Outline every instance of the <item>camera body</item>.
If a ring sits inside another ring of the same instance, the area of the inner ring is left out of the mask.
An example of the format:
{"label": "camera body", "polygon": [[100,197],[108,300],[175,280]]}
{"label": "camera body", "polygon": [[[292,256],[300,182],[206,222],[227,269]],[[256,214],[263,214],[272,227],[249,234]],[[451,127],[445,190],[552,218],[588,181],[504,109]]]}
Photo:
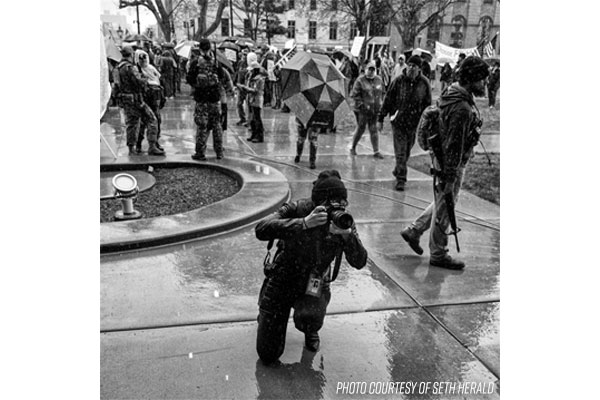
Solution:
{"label": "camera body", "polygon": [[325,205],[326,210],[328,217],[328,222],[334,223],[338,228],[343,229],[348,229],[352,226],[354,222],[353,218],[350,214],[345,211],[345,206],[339,203],[332,202]]}

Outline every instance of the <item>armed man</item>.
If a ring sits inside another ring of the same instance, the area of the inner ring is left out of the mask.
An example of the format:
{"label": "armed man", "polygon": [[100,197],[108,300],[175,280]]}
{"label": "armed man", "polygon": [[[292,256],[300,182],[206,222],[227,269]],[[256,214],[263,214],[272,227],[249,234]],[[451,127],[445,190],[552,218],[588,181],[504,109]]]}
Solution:
{"label": "armed man", "polygon": [[158,123],[157,118],[154,114],[149,105],[144,102],[144,93],[146,89],[147,79],[143,77],[141,72],[133,63],[133,59],[134,51],[132,47],[123,47],[121,51],[123,58],[117,67],[118,71],[118,98],[122,107],[124,108],[126,123],[126,138],[130,156],[137,154],[136,149],[137,139],[139,132],[141,120],[146,127],[147,133],[147,138],[149,145],[148,154],[161,156],[165,154],[164,150],[161,150],[157,144],[158,132]]}
{"label": "armed man", "polygon": [[[457,203],[459,193],[465,168],[473,153],[473,149],[479,140],[481,121],[479,113],[474,101],[474,96],[481,97],[485,95],[485,82],[489,74],[489,67],[480,57],[468,56],[462,63],[457,76],[458,81],[452,84],[440,97],[439,104],[442,126],[439,133],[439,137],[430,142],[433,155],[432,159],[435,179],[434,200],[419,217],[401,232],[401,236],[418,255],[424,253],[419,243],[421,235],[431,227],[429,242],[430,256],[430,265],[448,269],[459,270],[465,267],[464,262],[452,258],[448,253],[448,234],[453,210],[448,210],[448,202]],[[450,234],[457,234],[455,230]]]}
{"label": "armed man", "polygon": [[[352,216],[345,211],[347,203],[347,191],[337,170],[322,171],[314,183],[310,199],[303,199],[285,204],[276,212],[259,223],[255,230],[257,239],[269,242],[269,250],[274,240],[278,240],[277,249],[272,262],[265,260],[265,279],[259,295],[259,310],[257,340],[257,351],[261,360],[266,364],[276,362],[284,352],[287,324],[291,309],[294,308],[294,321],[296,328],[305,333],[305,348],[316,353],[320,345],[319,331],[323,324],[327,306],[331,297],[329,285],[336,278],[343,254],[350,265],[357,269],[363,268],[367,261],[367,252],[360,241]],[[335,260],[333,270],[330,264]]]}
{"label": "armed man", "polygon": [[199,45],[200,51],[198,58],[193,61],[188,71],[186,78],[187,82],[194,88],[193,95],[196,104],[194,114],[194,121],[197,125],[196,138],[195,153],[191,156],[194,160],[205,161],[206,145],[208,137],[211,131],[213,135],[213,146],[217,159],[223,159],[223,144],[221,118],[221,94],[223,82],[225,77],[222,67],[217,64],[216,55],[211,49],[211,43],[207,38],[202,38]]}

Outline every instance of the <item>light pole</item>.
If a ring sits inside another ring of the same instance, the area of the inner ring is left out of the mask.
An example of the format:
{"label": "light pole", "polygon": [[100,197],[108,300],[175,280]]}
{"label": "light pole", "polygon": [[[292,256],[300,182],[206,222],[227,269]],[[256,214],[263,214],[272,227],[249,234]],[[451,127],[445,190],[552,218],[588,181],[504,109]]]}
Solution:
{"label": "light pole", "polygon": [[230,36],[234,36],[234,28],[233,19],[232,2],[234,0],[230,0],[229,3],[230,13],[230,25],[231,27]]}
{"label": "light pole", "polygon": [[139,11],[139,6],[137,2],[136,3],[136,11],[137,33],[139,34],[141,33],[140,30]]}

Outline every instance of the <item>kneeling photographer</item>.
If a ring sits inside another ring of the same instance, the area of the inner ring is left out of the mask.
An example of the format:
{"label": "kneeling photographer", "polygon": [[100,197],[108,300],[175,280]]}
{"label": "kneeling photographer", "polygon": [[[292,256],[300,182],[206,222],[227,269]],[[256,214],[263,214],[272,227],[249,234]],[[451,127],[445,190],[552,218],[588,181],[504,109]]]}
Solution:
{"label": "kneeling photographer", "polygon": [[[344,210],[347,204],[347,191],[337,170],[322,171],[313,185],[311,198],[284,204],[278,211],[262,220],[255,229],[258,240],[269,241],[269,250],[274,240],[278,239],[276,252],[272,260],[265,260],[265,279],[260,292],[257,343],[257,351],[262,361],[267,364],[277,361],[284,351],[287,325],[291,309],[294,308],[294,323],[296,328],[305,334],[305,345],[308,350],[317,351],[320,344],[318,332],[322,325],[331,296],[329,285],[336,278],[343,253],[348,263],[358,270],[366,265],[367,252],[360,241],[352,216]],[[330,267],[335,259],[335,266]]]}

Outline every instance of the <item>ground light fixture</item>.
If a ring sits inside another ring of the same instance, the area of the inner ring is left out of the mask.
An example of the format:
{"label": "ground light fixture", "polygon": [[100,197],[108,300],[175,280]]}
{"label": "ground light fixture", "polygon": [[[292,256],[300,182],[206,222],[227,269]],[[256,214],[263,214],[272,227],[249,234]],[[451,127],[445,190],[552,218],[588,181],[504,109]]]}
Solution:
{"label": "ground light fixture", "polygon": [[122,208],[115,213],[115,220],[120,220],[138,219],[142,216],[141,212],[134,209],[133,202],[139,191],[137,181],[134,176],[126,173],[119,173],[112,178],[112,185],[115,191],[114,197],[121,200]]}

